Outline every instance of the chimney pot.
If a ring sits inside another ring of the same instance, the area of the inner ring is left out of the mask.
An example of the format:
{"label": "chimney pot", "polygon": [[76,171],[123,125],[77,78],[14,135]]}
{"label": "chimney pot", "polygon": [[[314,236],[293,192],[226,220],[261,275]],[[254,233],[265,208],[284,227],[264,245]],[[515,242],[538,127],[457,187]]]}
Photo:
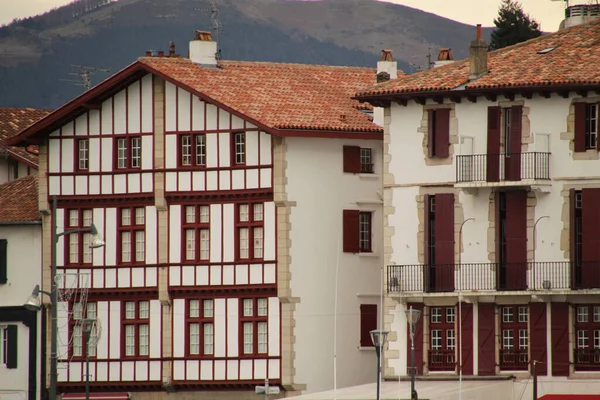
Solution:
{"label": "chimney pot", "polygon": [[481,37],[481,24],[477,24],[477,38],[471,42],[470,47],[469,53],[470,67],[470,73],[469,80],[472,81],[479,78],[488,73],[487,56],[487,43]]}
{"label": "chimney pot", "polygon": [[382,51],[381,57],[381,61],[393,61],[392,52],[392,50],[384,49]]}
{"label": "chimney pot", "polygon": [[145,52],[145,56],[148,57],[152,57],[152,50],[148,50]]}
{"label": "chimney pot", "polygon": [[377,72],[376,79],[377,83],[386,81],[397,78],[397,62],[393,60],[392,50],[388,49],[383,49],[381,52],[381,60],[377,62]]}
{"label": "chimney pot", "polygon": [[196,30],[194,40],[207,41],[212,41],[212,34],[210,31],[206,31]]}
{"label": "chimney pot", "polygon": [[482,37],[482,30],[481,26],[482,26],[481,24],[477,24],[476,29],[477,35],[477,39],[481,39]]}
{"label": "chimney pot", "polygon": [[217,67],[217,43],[213,41],[211,32],[196,30],[194,39],[189,44],[189,59],[194,63],[209,67]]}
{"label": "chimney pot", "polygon": [[170,57],[174,57],[175,55],[175,45],[173,41],[171,41],[169,45],[169,55]]}
{"label": "chimney pot", "polygon": [[163,50],[159,50],[158,53],[158,57],[164,57],[164,52]]}

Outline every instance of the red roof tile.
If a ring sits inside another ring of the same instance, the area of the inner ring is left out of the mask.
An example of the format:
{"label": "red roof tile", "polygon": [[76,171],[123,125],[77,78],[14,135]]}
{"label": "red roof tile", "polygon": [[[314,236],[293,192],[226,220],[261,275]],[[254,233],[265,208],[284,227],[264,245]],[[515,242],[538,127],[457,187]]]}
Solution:
{"label": "red roof tile", "polygon": [[376,69],[369,68],[256,62],[220,61],[219,68],[207,68],[199,66],[184,58],[158,57],[141,57],[140,62],[153,70],[242,114],[270,128],[286,129],[361,132],[382,132],[382,128],[374,124],[369,117],[358,109],[359,103],[351,98],[357,91],[376,82]]}
{"label": "red roof tile", "polygon": [[37,165],[38,153],[37,146],[28,150],[27,148],[13,147],[7,145],[6,142],[11,138],[15,136],[21,131],[50,113],[50,111],[27,108],[0,108],[0,151],[7,151],[9,155],[27,162]]}
{"label": "red roof tile", "polygon": [[[448,91],[466,83],[465,90],[510,87],[524,87],[562,85],[600,85],[600,19],[579,25],[488,53],[488,74],[469,83],[469,59],[463,60],[376,85],[358,93],[356,97],[415,93],[431,91]],[[554,49],[543,54],[538,52],[548,49]]]}
{"label": "red roof tile", "polygon": [[38,205],[38,180],[37,175],[31,175],[5,183],[0,185],[0,223],[11,222],[32,222],[41,220]]}

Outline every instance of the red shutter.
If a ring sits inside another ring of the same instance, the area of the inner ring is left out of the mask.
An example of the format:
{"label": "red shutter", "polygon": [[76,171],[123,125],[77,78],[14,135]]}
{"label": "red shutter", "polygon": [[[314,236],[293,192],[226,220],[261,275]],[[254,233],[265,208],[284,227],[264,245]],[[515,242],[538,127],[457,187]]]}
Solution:
{"label": "red shutter", "polygon": [[[406,306],[408,310],[412,306],[413,309],[420,310],[421,314],[418,322],[416,328],[414,337],[415,359],[416,375],[422,375],[423,371],[423,358],[423,319],[424,303],[408,303]],[[408,365],[407,371],[410,376],[411,370],[411,351],[410,328],[409,324],[407,324],[407,355]]]}
{"label": "red shutter", "polygon": [[510,148],[506,149],[507,157],[506,156],[505,175],[507,180],[513,181],[517,181],[521,180],[521,154],[522,132],[522,106],[511,107],[511,120],[510,143]]}
{"label": "red shutter", "polygon": [[547,336],[546,313],[546,303],[530,303],[531,335],[530,351],[531,357],[531,361],[537,361],[536,369],[538,375],[547,375]]}
{"label": "red shutter", "polygon": [[488,107],[488,121],[487,144],[487,182],[495,182],[499,181],[500,153],[500,132],[501,108],[496,106]]}
{"label": "red shutter", "polygon": [[435,156],[435,131],[436,133],[435,126],[435,110],[430,109],[428,112],[428,131],[427,135],[428,153],[428,157],[431,158]]}
{"label": "red shutter", "polygon": [[553,302],[551,305],[551,310],[552,314],[551,319],[551,329],[552,353],[551,357],[552,363],[552,376],[569,376],[570,369],[569,366],[569,336],[568,334],[570,322],[569,315],[569,305],[566,303],[557,303]]}
{"label": "red shutter", "polygon": [[[462,367],[463,375],[473,375],[474,372],[473,367],[473,305],[468,303],[462,303],[461,310],[462,315],[458,315],[461,321],[462,329],[458,329],[459,351],[462,351]],[[460,349],[461,339],[459,339],[462,335],[462,349]]]}
{"label": "red shutter", "polygon": [[575,225],[576,196],[575,189],[570,189],[569,202],[570,209],[569,218],[570,240],[570,245],[569,250],[570,256],[570,260],[573,264],[575,262],[576,246],[576,223]]}
{"label": "red shutter", "polygon": [[425,265],[429,265],[430,261],[429,252],[430,223],[430,219],[431,201],[432,195],[424,195],[424,246],[425,252],[424,250],[424,255]]}
{"label": "red shutter", "polygon": [[351,173],[361,173],[360,156],[360,147],[356,146],[343,146],[343,166],[344,172]]}
{"label": "red shutter", "polygon": [[479,354],[478,363],[478,375],[485,376],[495,375],[495,328],[495,304],[491,303],[479,303],[478,308],[478,350]]}
{"label": "red shutter", "polygon": [[369,304],[360,304],[360,327],[361,331],[360,336],[360,347],[366,347],[373,346],[372,340],[370,335],[370,331],[377,329],[377,305]]}
{"label": "red shutter", "polygon": [[435,277],[435,288],[439,291],[454,291],[454,258],[455,254],[454,249],[454,194],[435,194],[435,266],[436,270]]}
{"label": "red shutter", "polygon": [[359,210],[343,210],[343,251],[351,253],[359,253]]}
{"label": "red shutter", "polygon": [[447,108],[443,108],[441,109],[437,109],[435,115],[436,120],[435,125],[436,132],[435,133],[435,142],[434,146],[435,157],[440,158],[449,158],[449,147],[450,119],[449,115],[451,110]]}
{"label": "red shutter", "polygon": [[527,192],[520,190],[506,192],[506,259],[507,263],[506,280],[507,289],[526,289],[527,253],[527,217],[526,213],[527,205]]}
{"label": "red shutter", "polygon": [[586,128],[586,103],[574,103],[575,110],[574,143],[574,148],[575,152],[585,152],[586,150],[585,134]]}
{"label": "red shutter", "polygon": [[600,189],[595,188],[593,189],[582,189],[582,284],[587,288],[596,288],[600,287],[598,263],[600,260],[600,232],[598,228],[600,225]]}

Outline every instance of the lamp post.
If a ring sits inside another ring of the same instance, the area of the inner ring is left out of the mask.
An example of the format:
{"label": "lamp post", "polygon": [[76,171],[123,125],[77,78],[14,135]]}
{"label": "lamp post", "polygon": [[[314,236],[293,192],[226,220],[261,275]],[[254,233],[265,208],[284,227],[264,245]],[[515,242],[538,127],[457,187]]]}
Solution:
{"label": "lamp post", "polygon": [[476,220],[473,218],[468,218],[462,222],[459,232],[459,243],[458,254],[459,276],[458,289],[459,297],[458,301],[459,313],[459,357],[459,400],[463,399],[462,398],[462,384],[463,362],[462,339],[463,335],[462,330],[462,291],[463,287],[462,264],[462,231],[464,226],[466,222]]}
{"label": "lamp post", "polygon": [[549,218],[550,217],[546,215],[538,218],[535,222],[533,228],[533,259],[532,268],[533,286],[535,290],[536,288],[536,263],[535,265],[536,260],[537,240],[537,230],[536,228],[539,221],[545,218]]}
{"label": "lamp post", "polygon": [[51,327],[51,356],[50,387],[49,400],[56,400],[57,378],[57,344],[58,340],[57,335],[57,321],[58,289],[56,280],[57,270],[57,247],[59,238],[65,235],[82,232],[90,232],[91,236],[90,248],[98,248],[104,246],[104,242],[101,238],[95,225],[91,223],[90,227],[79,228],[62,232],[57,234],[57,222],[56,218],[57,210],[57,198],[53,195],[52,212],[52,230],[51,243],[52,247],[51,268],[51,292],[41,290],[37,284],[24,307],[33,311],[38,311],[41,307],[41,302],[39,296],[39,292],[49,296],[51,301],[52,320]]}
{"label": "lamp post", "polygon": [[372,341],[376,351],[377,359],[377,400],[379,400],[381,395],[380,391],[381,377],[381,354],[387,338],[389,331],[379,330],[371,330],[370,333]]}
{"label": "lamp post", "polygon": [[89,375],[89,355],[90,345],[89,345],[91,333],[95,322],[95,319],[86,318],[82,320],[82,327],[86,348],[86,396],[86,400],[90,399]]}
{"label": "lamp post", "polygon": [[416,329],[416,327],[420,317],[421,311],[414,309],[410,306],[409,310],[405,310],[406,318],[410,328],[411,352],[411,400],[418,400],[418,395],[415,389],[415,365],[414,342],[414,336]]}

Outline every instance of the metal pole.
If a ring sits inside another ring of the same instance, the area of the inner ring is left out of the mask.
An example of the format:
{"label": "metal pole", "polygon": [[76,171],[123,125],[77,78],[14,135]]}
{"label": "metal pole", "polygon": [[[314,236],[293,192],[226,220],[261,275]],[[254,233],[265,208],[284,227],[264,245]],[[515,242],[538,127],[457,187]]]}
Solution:
{"label": "metal pole", "polygon": [[269,378],[265,379],[265,400],[268,400],[269,396],[268,392],[269,390],[269,379],[267,379]]}
{"label": "metal pole", "polygon": [[381,353],[380,355],[381,349],[381,345],[379,344],[375,347],[377,359],[377,394],[376,396],[377,400],[380,400],[380,384],[381,370],[380,359]]}
{"label": "metal pole", "polygon": [[462,287],[463,289],[462,280],[462,232],[464,224],[469,221],[474,220],[474,218],[468,218],[462,222],[459,232],[459,246],[458,253],[459,261],[458,259],[459,269],[459,283],[458,287],[459,295],[459,300],[458,304],[459,310],[458,314],[459,314],[459,356],[459,400],[462,400],[462,387],[463,365],[463,361],[462,340],[463,336],[462,327]]}
{"label": "metal pole", "polygon": [[86,400],[90,400],[90,396],[89,367],[89,342],[91,331],[89,332],[84,332],[86,344]]}
{"label": "metal pole", "polygon": [[53,196],[52,217],[52,234],[51,241],[52,245],[51,266],[51,296],[50,294],[52,318],[51,323],[51,350],[50,387],[49,400],[56,400],[57,384],[57,313],[58,293],[56,280],[57,266],[57,244],[58,240],[57,231],[57,223],[56,219],[57,209],[57,200],[56,195]]}
{"label": "metal pole", "polygon": [[411,379],[411,400],[416,400],[415,391],[415,362],[414,341],[414,327],[412,323],[411,324],[411,332],[410,336],[411,340],[411,364],[412,368]]}
{"label": "metal pole", "polygon": [[537,400],[538,396],[537,395],[537,374],[536,367],[537,361],[534,360],[533,363],[532,367],[533,383],[533,400]]}

